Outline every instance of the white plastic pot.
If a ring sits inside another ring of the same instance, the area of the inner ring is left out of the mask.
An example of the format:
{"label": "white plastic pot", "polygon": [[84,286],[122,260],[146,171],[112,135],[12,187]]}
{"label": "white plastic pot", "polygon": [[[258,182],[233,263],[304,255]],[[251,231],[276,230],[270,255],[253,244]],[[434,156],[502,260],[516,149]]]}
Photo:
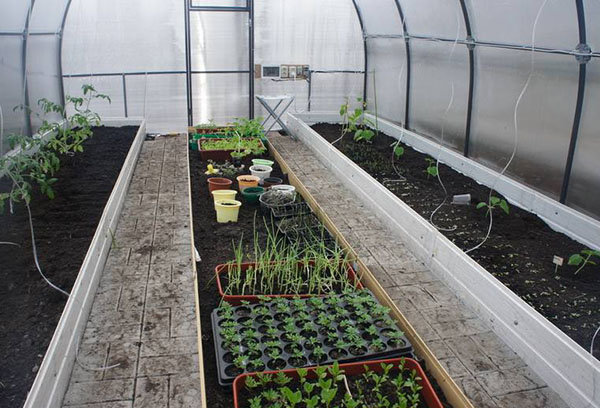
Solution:
{"label": "white plastic pot", "polygon": [[296,196],[296,190],[294,186],[285,184],[281,184],[279,185],[275,185],[271,187],[272,192],[273,191],[279,191],[285,193],[286,195],[289,194],[294,200]]}
{"label": "white plastic pot", "polygon": [[259,177],[259,185],[263,185],[264,181],[265,178],[269,177],[272,171],[272,167],[263,165],[254,165],[250,167],[250,171],[253,176]]}

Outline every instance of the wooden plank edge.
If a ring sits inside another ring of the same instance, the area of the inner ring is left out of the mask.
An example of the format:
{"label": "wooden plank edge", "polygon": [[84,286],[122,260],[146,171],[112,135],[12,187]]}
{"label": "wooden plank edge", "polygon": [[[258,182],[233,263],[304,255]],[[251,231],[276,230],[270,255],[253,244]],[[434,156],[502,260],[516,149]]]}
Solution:
{"label": "wooden plank edge", "polygon": [[188,175],[188,198],[191,241],[192,268],[194,285],[195,309],[197,332],[197,341],[199,368],[200,394],[200,407],[205,408],[207,405],[204,366],[202,340],[202,333],[200,311],[200,301],[198,285],[198,277],[196,261],[196,253],[194,235],[193,210],[192,203],[191,175],[190,166],[190,150],[188,145],[186,144],[187,171]]}
{"label": "wooden plank edge", "polygon": [[371,290],[377,299],[385,306],[390,308],[392,317],[397,321],[399,326],[411,342],[418,357],[426,361],[428,370],[441,387],[448,402],[456,408],[474,408],[471,402],[454,381],[410,323],[377,280],[374,275],[359,257],[340,231],[304,185],[287,164],[281,155],[269,140],[268,147],[270,152],[280,166],[283,172],[288,175],[289,181],[305,199],[313,211],[321,221],[336,238],[343,248],[349,252],[359,265],[358,274],[364,286]]}

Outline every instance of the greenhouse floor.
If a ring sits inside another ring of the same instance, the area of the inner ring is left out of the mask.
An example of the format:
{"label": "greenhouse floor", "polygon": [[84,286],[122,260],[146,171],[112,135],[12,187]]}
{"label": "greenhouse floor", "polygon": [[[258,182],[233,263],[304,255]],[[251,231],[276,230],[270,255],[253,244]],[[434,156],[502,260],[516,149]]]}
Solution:
{"label": "greenhouse floor", "polygon": [[187,155],[187,137],[179,136],[144,142],[125,202],[114,239],[95,298],[63,405],[68,407],[107,408],[154,407],[200,407],[200,389],[197,333],[191,248]]}
{"label": "greenhouse floor", "polygon": [[549,408],[568,407],[557,394],[548,388],[542,380],[480,319],[464,305],[460,301],[443,282],[435,278],[378,219],[363,206],[361,200],[345,188],[314,155],[307,146],[275,133],[270,133],[269,140],[327,215],[375,276],[454,380],[470,399],[475,407],[507,407]]}

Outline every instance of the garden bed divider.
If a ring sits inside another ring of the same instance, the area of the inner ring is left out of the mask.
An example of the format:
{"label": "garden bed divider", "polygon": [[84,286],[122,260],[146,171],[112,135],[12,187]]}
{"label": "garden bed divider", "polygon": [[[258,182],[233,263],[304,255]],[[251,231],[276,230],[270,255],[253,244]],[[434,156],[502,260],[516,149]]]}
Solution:
{"label": "garden bed divider", "polygon": [[102,125],[111,126],[140,125],[106,205],[89,248],[76,279],[67,302],[23,408],[46,408],[61,407],[63,399],[68,387],[80,340],[84,331],[106,259],[112,243],[112,233],[116,228],[124,201],[146,133],[146,122],[139,118],[130,118],[126,119],[104,119]]}
{"label": "garden bed divider", "polygon": [[379,301],[383,305],[391,309],[390,314],[411,343],[417,356],[425,360],[428,369],[443,391],[449,403],[456,408],[474,408],[472,404],[454,381],[410,323],[364,263],[358,256],[351,246],[300,180],[289,167],[277,150],[269,143],[269,151],[279,164],[283,172],[288,175],[289,183],[295,186],[297,190],[304,198],[313,211],[333,236],[337,238],[339,245],[348,251],[356,260],[355,269],[363,286],[371,290],[373,294]]}
{"label": "garden bed divider", "polygon": [[[509,289],[433,227],[423,218],[376,180],[331,145],[298,116],[287,114],[288,126],[298,139],[309,147],[318,159],[336,175],[350,191],[354,192],[377,217],[405,242],[410,251],[429,267],[438,278],[442,280],[502,338],[529,366],[536,373],[573,408],[600,408],[600,372],[600,362]],[[406,134],[410,132],[379,118],[379,129],[393,136],[392,129]],[[492,171],[463,156],[460,161],[467,167],[484,170],[488,181]],[[424,342],[414,340],[411,336],[416,334],[412,328],[407,330],[407,336],[419,354],[421,344],[426,349]],[[521,192],[531,191],[543,206],[553,201],[521,185]],[[503,176],[496,187],[502,194],[501,185],[514,186],[520,184]],[[376,293],[380,291],[371,287],[373,276],[369,273],[364,273],[363,283]],[[577,212],[559,203],[552,203],[552,208],[564,207],[559,214],[568,214]],[[578,228],[580,224],[576,222],[590,217],[577,213],[577,219],[573,219],[574,228]],[[318,120],[319,115],[310,114],[307,120],[311,121]],[[586,231],[595,232],[594,225],[590,224]],[[326,114],[321,118],[334,118],[333,114]],[[441,148],[447,154],[443,158],[454,152]],[[380,295],[388,297],[382,289]],[[433,375],[439,375],[436,367]],[[396,307],[393,311],[401,315]],[[472,177],[467,171],[460,171]],[[405,135],[404,141],[410,144]],[[403,317],[399,320],[408,323]],[[474,179],[479,182],[487,181]]]}

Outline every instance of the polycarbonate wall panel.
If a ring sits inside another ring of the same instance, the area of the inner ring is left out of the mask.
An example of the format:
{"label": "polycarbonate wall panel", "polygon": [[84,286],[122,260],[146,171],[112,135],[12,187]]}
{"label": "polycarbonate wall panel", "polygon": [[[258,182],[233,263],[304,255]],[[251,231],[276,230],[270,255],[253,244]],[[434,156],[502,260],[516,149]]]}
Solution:
{"label": "polycarbonate wall panel", "polygon": [[158,132],[185,131],[187,123],[186,74],[177,75],[152,75],[128,76],[126,79],[128,114],[130,116],[146,118],[148,127]]}
{"label": "polycarbonate wall panel", "polygon": [[0,18],[0,32],[14,32],[21,33],[24,29],[28,11],[32,0],[2,0]]}
{"label": "polycarbonate wall panel", "polygon": [[531,46],[534,22],[541,8],[541,11],[535,31],[535,46],[543,47],[572,49],[577,45],[578,37],[577,15],[574,1],[550,0],[467,0],[474,36],[478,41],[485,41],[511,43]]}
{"label": "polycarbonate wall panel", "polygon": [[469,77],[468,53],[466,47],[447,43],[423,41],[411,41],[411,62],[412,66],[409,111],[410,128],[428,137],[440,142],[443,136],[443,144],[458,150],[463,151],[467,112]]}
{"label": "polycarbonate wall panel", "polygon": [[20,110],[14,111],[14,107],[23,103],[23,91],[22,60],[21,56],[23,39],[19,36],[0,36],[0,107],[2,111],[3,119],[4,136],[0,140],[0,154],[6,152],[9,148],[6,138],[10,133],[19,133],[23,132],[24,126],[24,115]]}
{"label": "polycarbonate wall panel", "polygon": [[457,36],[462,39],[466,37],[466,31],[464,25],[464,20],[459,0],[447,1],[449,0],[399,0],[406,20],[408,31],[414,35],[424,35],[450,38],[455,39]]}
{"label": "polycarbonate wall panel", "polygon": [[220,70],[248,70],[249,57],[248,44],[248,14],[244,12],[192,12],[190,16],[191,34],[192,71]]}
{"label": "polycarbonate wall panel", "polygon": [[583,0],[586,19],[587,42],[594,52],[598,52],[600,49],[600,24],[598,23],[600,19],[600,0]]}
{"label": "polycarbonate wall panel", "polygon": [[369,34],[403,34],[402,24],[398,10],[395,4],[394,0],[356,0],[356,2],[361,14],[365,31]]}
{"label": "polycarbonate wall panel", "polygon": [[181,0],[73,0],[69,13],[65,29],[63,49],[64,74],[79,73],[98,73],[171,70],[185,70],[185,37],[183,21],[185,3]]}
{"label": "polycarbonate wall panel", "polygon": [[64,78],[65,94],[73,96],[82,96],[82,91],[81,87],[84,85],[92,85],[100,93],[108,95],[111,99],[111,103],[104,100],[93,100],[89,108],[98,113],[102,118],[113,117],[123,117],[125,116],[122,80],[121,76],[111,76],[109,77],[71,78]]}
{"label": "polycarbonate wall panel", "polygon": [[192,74],[193,98],[193,106],[194,110],[193,115],[195,123],[201,123],[213,120],[218,124],[225,124],[237,117],[247,117],[249,111],[248,102],[249,98],[248,81],[248,74]]}
{"label": "polycarbonate wall panel", "polygon": [[[406,104],[406,82],[407,78],[406,51],[404,40],[398,39],[373,38],[368,40],[368,51],[370,63],[367,88],[368,92],[367,99],[369,110],[375,113],[375,94],[377,98],[377,116],[396,122],[404,123]],[[361,96],[359,89],[357,96]]]}
{"label": "polycarbonate wall panel", "polygon": [[[265,80],[263,81],[257,81],[255,87],[255,93],[265,95],[295,95],[295,100],[289,108],[287,112],[298,113],[308,112],[308,82],[303,80],[289,81],[275,81]],[[268,113],[258,101],[255,101],[255,116],[266,118]]]}
{"label": "polycarbonate wall panel", "polygon": [[[518,127],[516,156],[506,173],[558,200],[563,177],[572,127],[578,80],[578,64],[571,58],[559,55],[535,54],[535,72],[517,110]],[[531,53],[520,51],[481,48],[476,51],[477,73],[476,77],[471,142],[472,157],[495,169],[502,169],[510,158],[515,142],[514,113],[517,100],[526,83],[531,67]]]}
{"label": "polycarbonate wall panel", "polygon": [[[39,99],[45,98],[56,103],[62,103],[61,97],[60,76],[58,61],[59,47],[59,37],[53,35],[49,36],[45,35],[43,36],[29,36],[28,40],[27,55],[27,76],[30,107],[32,108],[33,112],[31,116],[32,125],[34,132],[38,129],[42,122],[37,114],[42,114],[38,104]],[[59,115],[46,117],[50,120],[60,120]]]}
{"label": "polycarbonate wall panel", "polygon": [[31,17],[29,29],[30,33],[43,32],[57,33],[60,32],[62,21],[67,0],[36,0]]}
{"label": "polycarbonate wall panel", "polygon": [[600,170],[598,162],[598,157],[600,153],[600,118],[598,108],[600,104],[600,63],[599,59],[593,59],[587,66],[587,83],[583,108],[582,120],[575,153],[567,200],[567,204],[600,220]]}
{"label": "polycarbonate wall panel", "polygon": [[363,75],[338,73],[336,74],[313,74],[311,106],[311,110],[316,111],[339,111],[340,106],[348,99],[352,104],[356,104],[355,98],[362,95]]}

